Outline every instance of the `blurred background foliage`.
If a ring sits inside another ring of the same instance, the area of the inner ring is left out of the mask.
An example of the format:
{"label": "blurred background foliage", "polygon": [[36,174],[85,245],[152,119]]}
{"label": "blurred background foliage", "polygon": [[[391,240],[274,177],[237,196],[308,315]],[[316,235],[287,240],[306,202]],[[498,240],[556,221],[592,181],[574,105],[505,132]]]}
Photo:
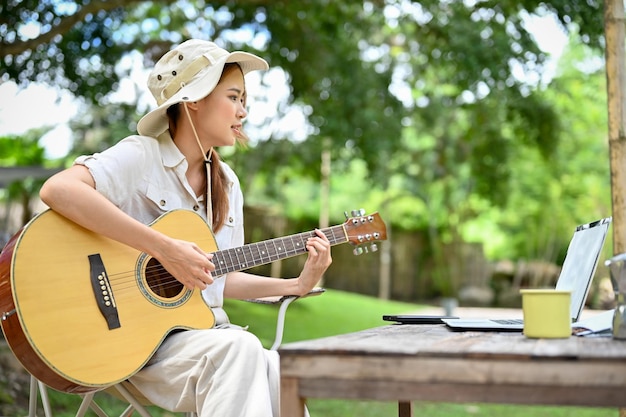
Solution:
{"label": "blurred background foliage", "polygon": [[[517,1],[511,2],[465,0],[299,1],[276,0],[220,1],[187,0],[171,1],[5,1],[0,5],[0,80],[25,88],[34,83],[49,84],[74,95],[81,109],[71,122],[72,146],[66,157],[56,161],[27,161],[32,163],[68,165],[77,154],[98,151],[134,132],[138,118],[153,105],[144,85],[147,68],[174,44],[192,37],[214,40],[228,49],[244,49],[266,57],[273,69],[248,79],[251,101],[247,128],[253,142],[247,149],[220,150],[241,177],[247,204],[266,207],[295,221],[317,221],[321,211],[328,210],[331,223],[343,222],[343,211],[361,207],[378,211],[393,229],[426,233],[433,249],[459,242],[481,242],[489,259],[539,259],[560,263],[575,225],[611,214],[603,46],[602,2],[596,0]],[[553,72],[528,22],[537,17],[553,18],[570,39]],[[329,202],[321,198],[322,154],[330,155]]]}

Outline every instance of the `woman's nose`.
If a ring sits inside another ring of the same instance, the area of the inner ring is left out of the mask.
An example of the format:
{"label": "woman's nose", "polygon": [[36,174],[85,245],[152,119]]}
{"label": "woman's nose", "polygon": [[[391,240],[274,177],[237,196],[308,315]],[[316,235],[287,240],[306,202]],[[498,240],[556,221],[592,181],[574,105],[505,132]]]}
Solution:
{"label": "woman's nose", "polygon": [[241,119],[245,118],[247,115],[248,114],[246,109],[244,105],[242,104],[240,104],[240,105],[237,112],[237,117],[239,117]]}

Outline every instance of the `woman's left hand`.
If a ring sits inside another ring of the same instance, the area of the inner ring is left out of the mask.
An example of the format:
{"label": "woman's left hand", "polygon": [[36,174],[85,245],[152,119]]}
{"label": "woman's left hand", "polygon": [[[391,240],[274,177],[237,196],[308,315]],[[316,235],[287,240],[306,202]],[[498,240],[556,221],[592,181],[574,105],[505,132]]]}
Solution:
{"label": "woman's left hand", "polygon": [[299,278],[300,295],[304,295],[313,289],[320,280],[325,272],[332,262],[331,251],[331,245],[328,239],[320,229],[315,229],[315,235],[307,240],[306,247],[309,254]]}

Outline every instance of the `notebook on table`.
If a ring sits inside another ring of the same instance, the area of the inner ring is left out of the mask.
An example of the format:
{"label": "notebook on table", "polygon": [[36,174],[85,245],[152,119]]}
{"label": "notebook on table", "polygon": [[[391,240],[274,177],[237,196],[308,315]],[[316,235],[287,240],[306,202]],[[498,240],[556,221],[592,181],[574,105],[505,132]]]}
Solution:
{"label": "notebook on table", "polygon": [[[578,226],[575,230],[569,245],[563,265],[556,284],[556,290],[571,290],[571,300],[570,313],[572,322],[578,321],[584,306],[606,237],[612,218],[610,217]],[[484,319],[457,318],[459,319],[444,319],[443,321],[451,330],[508,331],[523,332],[523,320],[518,318],[508,319],[482,318]]]}

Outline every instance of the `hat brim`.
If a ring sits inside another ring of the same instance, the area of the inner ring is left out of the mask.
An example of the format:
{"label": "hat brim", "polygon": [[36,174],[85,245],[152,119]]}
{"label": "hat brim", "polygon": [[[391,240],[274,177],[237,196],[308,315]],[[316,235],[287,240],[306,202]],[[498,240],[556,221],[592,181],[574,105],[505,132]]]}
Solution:
{"label": "hat brim", "polygon": [[140,135],[148,136],[156,138],[169,128],[169,121],[166,113],[168,108],[173,105],[182,102],[192,102],[201,100],[211,93],[219,81],[221,74],[226,63],[237,63],[241,68],[244,75],[255,70],[266,70],[270,67],[265,60],[255,55],[241,51],[235,51],[219,59],[212,65],[203,71],[202,75],[180,89],[171,97],[156,108],[145,115],[140,119],[137,126],[137,130]]}

